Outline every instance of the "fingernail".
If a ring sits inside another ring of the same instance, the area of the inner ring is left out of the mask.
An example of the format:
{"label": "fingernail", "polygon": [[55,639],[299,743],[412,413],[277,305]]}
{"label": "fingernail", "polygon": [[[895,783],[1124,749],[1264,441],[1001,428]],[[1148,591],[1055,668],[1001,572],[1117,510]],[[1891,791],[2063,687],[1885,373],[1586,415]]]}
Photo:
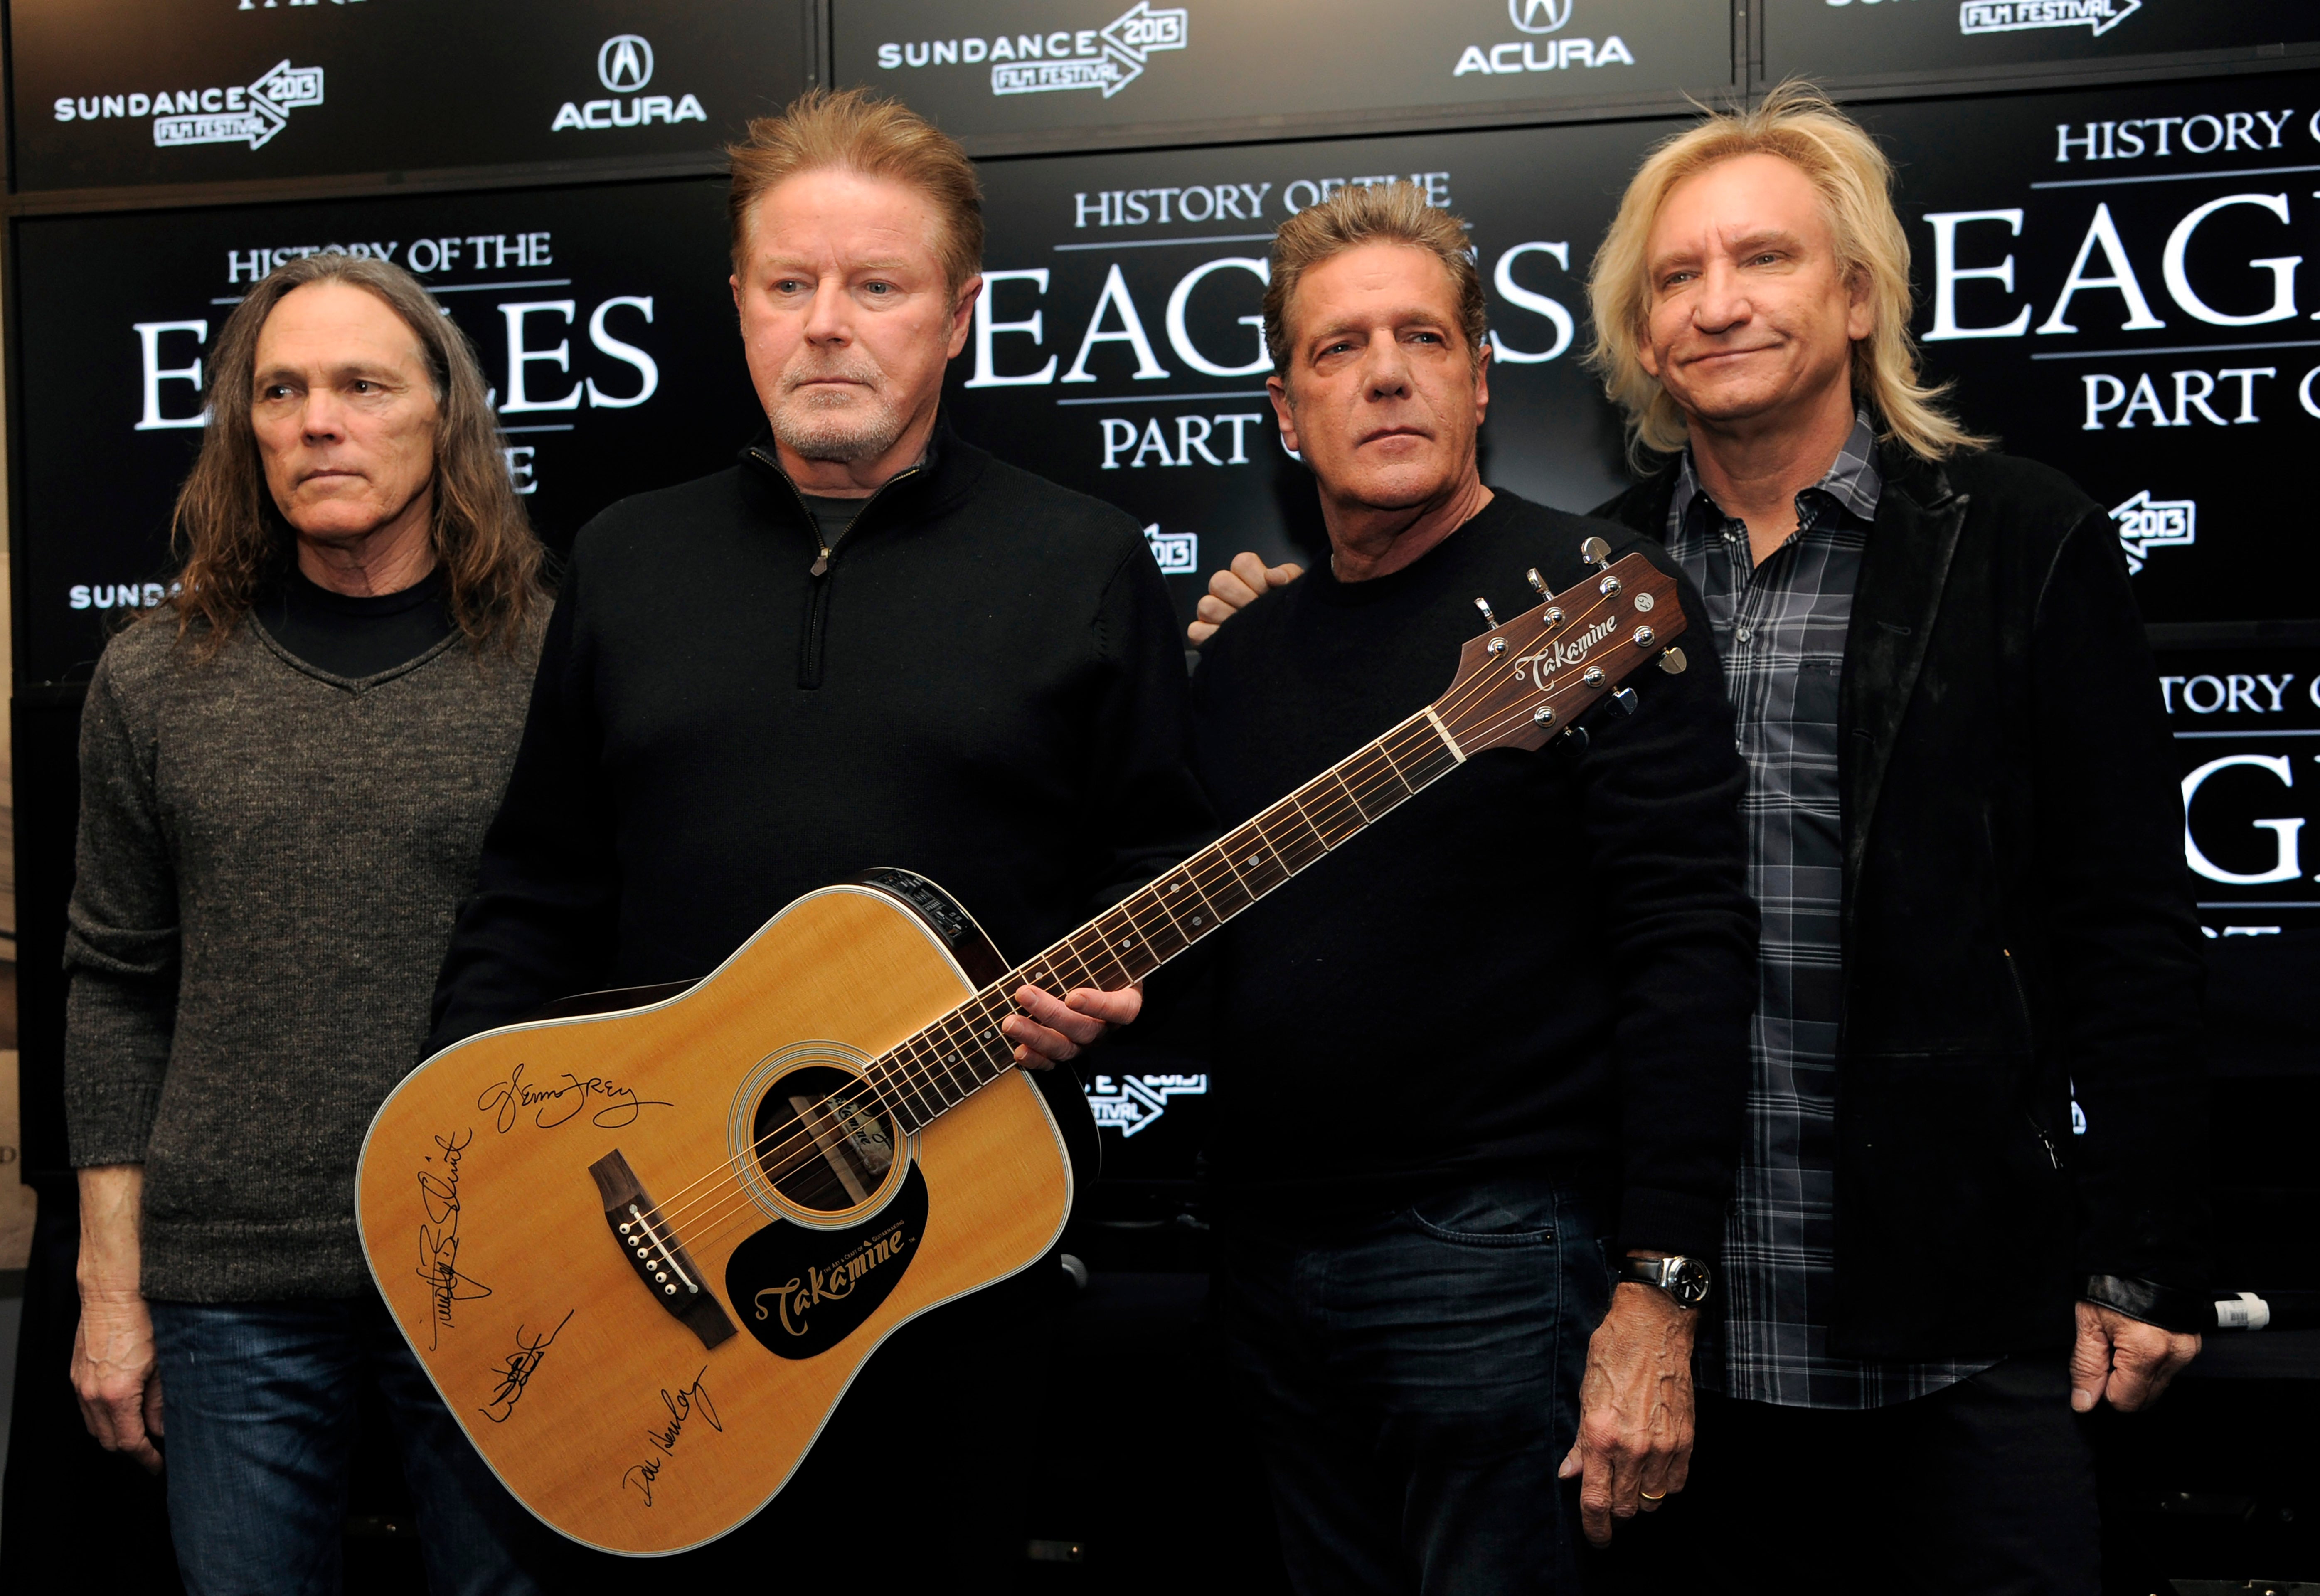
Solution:
{"label": "fingernail", "polygon": [[2077,1389],[2072,1392],[2071,1404],[2075,1411],[2084,1413],[2091,1410],[2097,1403],[2095,1394],[2082,1389]]}

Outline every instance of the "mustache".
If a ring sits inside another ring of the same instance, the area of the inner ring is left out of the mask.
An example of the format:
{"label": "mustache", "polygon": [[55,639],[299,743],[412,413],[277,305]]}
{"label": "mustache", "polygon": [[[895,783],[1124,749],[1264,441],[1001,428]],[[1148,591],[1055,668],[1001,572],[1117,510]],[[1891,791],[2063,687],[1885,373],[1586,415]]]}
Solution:
{"label": "mustache", "polygon": [[884,372],[870,360],[806,357],[800,356],[782,374],[781,384],[784,393],[790,393],[810,384],[836,381],[858,383],[875,390],[881,386]]}

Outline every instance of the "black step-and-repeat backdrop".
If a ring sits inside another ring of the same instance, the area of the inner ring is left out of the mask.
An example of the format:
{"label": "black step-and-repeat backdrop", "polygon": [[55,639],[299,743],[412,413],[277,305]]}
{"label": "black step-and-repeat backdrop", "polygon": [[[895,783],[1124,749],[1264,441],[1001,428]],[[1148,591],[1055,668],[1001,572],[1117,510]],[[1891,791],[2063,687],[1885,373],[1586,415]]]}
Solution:
{"label": "black step-and-repeat backdrop", "polygon": [[922,107],[955,133],[981,146],[1198,141],[1323,118],[1340,123],[1423,113],[1494,111],[1728,90],[1735,85],[1732,10],[1726,0],[1439,0],[1419,6],[1395,0],[1269,0],[1262,5],[1194,0],[1168,7],[1120,0],[988,0],[976,5],[929,7],[914,0],[862,0],[838,7],[833,26],[835,81],[872,86]]}
{"label": "black step-and-repeat backdrop", "polygon": [[[221,322],[252,281],[292,253],[338,248],[410,266],[476,343],[495,388],[510,471],[551,543],[617,496],[719,468],[757,423],[730,318],[720,183],[636,177],[639,159],[706,167],[740,123],[814,81],[869,84],[920,105],[987,156],[988,286],[947,400],[968,437],[1136,516],[1187,616],[1210,570],[1242,547],[1310,561],[1322,544],[1310,482],[1272,426],[1257,319],[1270,235],[1284,218],[1343,186],[1408,178],[1466,221],[1489,295],[1494,354],[1483,465],[1491,482],[1572,509],[1591,505],[1625,480],[1618,424],[1586,371],[1585,271],[1628,171],[1683,115],[1682,95],[1724,96],[1791,72],[1926,95],[1861,107],[1900,163],[1927,357],[1972,424],[2071,473],[2109,510],[2147,617],[2161,624],[2161,694],[2181,756],[2187,849],[2216,959],[2219,1036],[2248,1056],[2300,1057],[2295,1000],[2320,962],[2320,674],[2311,499],[2295,468],[2320,442],[2320,10],[2297,0],[1763,0],[1761,16],[1726,0],[1447,0],[1442,5],[994,0],[933,8],[884,0],[709,0],[676,12],[621,0],[461,9],[430,0],[12,0],[12,533],[20,690],[66,715],[110,624],[165,592],[170,500],[200,436],[199,383]],[[1121,1181],[1188,1179],[1209,1084],[1196,1029],[1176,1021],[1114,1051],[1088,1085]],[[378,174],[490,168],[493,190],[400,195]],[[21,812],[72,778],[52,737],[17,766]],[[250,204],[250,179],[340,179],[344,192],[296,203]],[[28,1070],[55,1067],[31,1013],[55,993],[26,975]],[[2035,69],[2075,86],[1999,95],[1991,83]],[[27,958],[62,905],[24,902]],[[19,846],[49,856],[70,843],[55,824]],[[2143,80],[2169,54],[2193,63],[2173,82]],[[2250,621],[2282,622],[2281,642],[2246,641]]]}
{"label": "black step-and-repeat backdrop", "polygon": [[2320,54],[2320,10],[2305,0],[1761,0],[1763,79],[1799,76],[1838,83],[1877,77],[1971,78],[1974,74],[2038,68],[2092,69],[2170,66],[2180,73],[2253,59]]}
{"label": "black step-and-repeat backdrop", "polygon": [[678,8],[632,0],[503,0],[485,5],[424,0],[13,0],[8,9],[16,192],[258,179],[671,155],[711,158],[751,117],[777,108],[808,84],[817,9],[809,0],[692,0]]}

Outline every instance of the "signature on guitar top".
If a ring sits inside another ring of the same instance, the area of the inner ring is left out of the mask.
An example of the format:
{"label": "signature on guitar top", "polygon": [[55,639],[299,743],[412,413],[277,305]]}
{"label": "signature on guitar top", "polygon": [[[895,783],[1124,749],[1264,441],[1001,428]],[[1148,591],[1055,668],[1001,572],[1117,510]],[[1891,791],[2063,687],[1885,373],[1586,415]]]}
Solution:
{"label": "signature on guitar top", "polygon": [[648,1556],[685,1550],[735,1528],[781,1492],[869,1356],[901,1324],[1025,1269],[1046,1255],[1071,1211],[1073,1178],[1060,1132],[1000,1030],[1020,987],[1118,989],[1142,979],[1485,748],[1541,748],[1602,698],[1632,713],[1636,697],[1621,681],[1647,663],[1681,672],[1685,621],[1671,576],[1588,539],[1589,576],[1559,594],[1527,573],[1543,603],[1503,622],[1478,598],[1482,630],[1462,649],[1452,683],[1434,702],[1026,962],[1010,967],[962,906],[927,879],[893,868],[808,894],[781,911],[713,973],[684,991],[603,995],[447,1047],[406,1078],[373,1120],[358,1177],[362,1244],[389,1309],[470,1439],[521,1501],[564,1535],[600,1549]]}

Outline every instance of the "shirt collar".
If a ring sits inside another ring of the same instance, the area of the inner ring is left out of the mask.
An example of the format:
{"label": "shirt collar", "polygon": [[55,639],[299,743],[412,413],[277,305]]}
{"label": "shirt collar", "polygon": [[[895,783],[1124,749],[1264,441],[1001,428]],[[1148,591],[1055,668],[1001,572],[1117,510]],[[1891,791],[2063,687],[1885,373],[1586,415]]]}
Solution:
{"label": "shirt collar", "polygon": [[[1864,522],[1873,522],[1881,494],[1882,479],[1876,464],[1876,431],[1866,411],[1856,413],[1855,424],[1829,471],[1817,483],[1799,494],[1800,512],[1808,509],[1801,503],[1807,494],[1824,494]],[[1682,453],[1671,506],[1671,527],[1686,527],[1694,501],[1706,499],[1697,476],[1690,446]],[[1799,521],[1808,524],[1817,518],[1803,512]]]}

